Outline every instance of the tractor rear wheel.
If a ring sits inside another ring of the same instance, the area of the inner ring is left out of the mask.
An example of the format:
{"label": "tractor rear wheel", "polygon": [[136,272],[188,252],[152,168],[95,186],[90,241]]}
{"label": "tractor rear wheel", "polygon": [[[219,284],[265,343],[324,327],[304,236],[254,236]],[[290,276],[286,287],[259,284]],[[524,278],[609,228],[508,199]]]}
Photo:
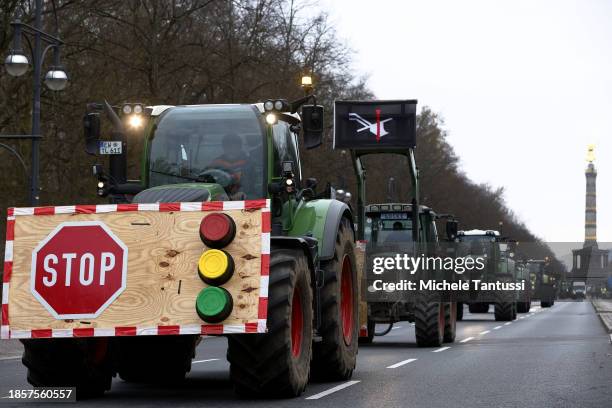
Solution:
{"label": "tractor rear wheel", "polygon": [[35,387],[76,387],[76,397],[80,399],[100,396],[111,388],[112,370],[108,350],[108,338],[97,338],[71,339],[34,339],[22,340],[24,347],[22,362],[27,368],[27,381]]}
{"label": "tractor rear wheel", "polygon": [[517,312],[520,313],[528,313],[530,310],[531,302],[529,301],[525,301],[523,302],[518,302],[517,305]]}
{"label": "tractor rear wheel", "polygon": [[444,304],[445,316],[444,339],[444,343],[454,343],[456,336],[456,330],[457,312],[458,302],[449,302]]}
{"label": "tractor rear wheel", "polygon": [[310,279],[310,272],[305,255],[301,250],[283,249],[273,248],[271,252],[268,297],[267,334],[241,334],[228,336],[228,345],[227,358],[230,364],[230,377],[236,392],[243,397],[298,397],[304,390],[309,379],[312,350],[313,297]]}
{"label": "tractor rear wheel", "polygon": [[358,287],[353,228],[349,219],[343,218],[336,236],[334,256],[330,261],[321,262],[321,267],[324,272],[324,283],[320,291],[321,320],[319,332],[323,340],[313,345],[313,359],[312,363],[313,375],[317,380],[336,381],[349,379],[356,365],[356,361],[358,342]]}
{"label": "tractor rear wheel", "polygon": [[515,319],[515,315],[514,302],[496,302],[494,309],[495,321],[511,321]]}
{"label": "tractor rear wheel", "polygon": [[127,337],[113,339],[113,358],[116,369],[121,379],[127,382],[157,384],[179,383],[184,380],[186,375],[191,369],[191,362],[195,354],[195,348],[200,335],[166,335],[161,336]]}
{"label": "tractor rear wheel", "polygon": [[444,303],[440,302],[435,296],[429,295],[418,295],[414,308],[416,341],[419,347],[438,347],[443,343],[444,339],[445,317],[445,310]]}

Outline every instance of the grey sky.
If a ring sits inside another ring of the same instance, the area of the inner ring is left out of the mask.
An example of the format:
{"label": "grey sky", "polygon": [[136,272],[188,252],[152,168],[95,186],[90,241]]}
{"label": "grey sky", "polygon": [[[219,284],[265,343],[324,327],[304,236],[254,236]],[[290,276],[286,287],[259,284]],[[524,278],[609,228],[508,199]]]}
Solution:
{"label": "grey sky", "polygon": [[612,165],[611,156],[612,116],[612,1],[600,0],[448,0],[406,1],[324,0],[321,6],[328,10],[339,34],[356,51],[354,68],[370,76],[369,85],[380,99],[418,98],[420,106],[427,105],[444,116],[451,143],[461,158],[462,169],[474,180],[505,187],[507,203],[535,234],[549,241],[583,241],[586,144],[595,142],[598,174],[598,241],[612,241]]}

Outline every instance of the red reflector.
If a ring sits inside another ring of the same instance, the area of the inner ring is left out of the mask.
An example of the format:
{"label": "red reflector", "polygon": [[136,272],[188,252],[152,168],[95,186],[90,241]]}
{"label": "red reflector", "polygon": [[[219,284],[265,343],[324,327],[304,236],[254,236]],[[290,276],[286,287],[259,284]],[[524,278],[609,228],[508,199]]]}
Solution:
{"label": "red reflector", "polygon": [[208,215],[201,221],[199,233],[202,240],[208,247],[215,248],[221,248],[229,244],[234,238],[236,230],[235,224],[232,218],[226,214],[222,213],[212,213]]}

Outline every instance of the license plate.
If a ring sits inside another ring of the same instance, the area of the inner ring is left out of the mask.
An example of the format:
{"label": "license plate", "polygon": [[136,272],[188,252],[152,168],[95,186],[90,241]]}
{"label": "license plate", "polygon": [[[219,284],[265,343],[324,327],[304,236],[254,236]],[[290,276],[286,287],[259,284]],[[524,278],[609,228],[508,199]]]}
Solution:
{"label": "license plate", "polygon": [[99,144],[99,153],[102,155],[117,155],[122,154],[122,143],[119,141],[100,141]]}

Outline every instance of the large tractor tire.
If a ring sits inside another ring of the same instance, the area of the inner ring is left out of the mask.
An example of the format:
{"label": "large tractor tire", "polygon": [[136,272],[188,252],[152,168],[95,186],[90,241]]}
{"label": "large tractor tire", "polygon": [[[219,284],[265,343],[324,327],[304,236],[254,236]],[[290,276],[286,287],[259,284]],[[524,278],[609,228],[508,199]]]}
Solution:
{"label": "large tractor tire", "polygon": [[435,296],[429,295],[418,295],[414,306],[416,339],[418,347],[439,347],[444,341],[445,315],[445,310],[444,303],[440,302]]}
{"label": "large tractor tire", "polygon": [[191,369],[191,362],[195,354],[195,348],[200,335],[168,335],[166,336],[151,336],[115,338],[113,345],[113,358],[116,369],[121,379],[127,382],[157,384],[174,384],[182,382],[187,374]]}
{"label": "large tractor tire", "polygon": [[449,302],[444,305],[445,314],[444,339],[443,339],[445,343],[454,343],[456,336],[456,330],[457,312],[458,302]]}
{"label": "large tractor tire", "polygon": [[470,313],[488,313],[489,308],[489,304],[487,303],[477,302],[479,303],[475,303],[469,304],[469,309]]}
{"label": "large tractor tire", "polygon": [[336,236],[336,242],[334,256],[331,260],[320,263],[324,273],[324,283],[320,291],[321,322],[319,330],[322,340],[313,344],[313,359],[312,363],[313,377],[320,381],[338,381],[350,379],[355,368],[358,349],[358,287],[353,230],[350,222],[347,218],[343,218]]}
{"label": "large tractor tire", "polygon": [[495,321],[513,321],[516,317],[516,310],[514,306],[515,302],[496,302],[494,309]]}
{"label": "large tractor tire", "polygon": [[271,253],[268,298],[268,332],[264,334],[244,334],[228,336],[228,346],[227,357],[230,364],[230,377],[236,392],[242,397],[297,397],[305,390],[309,377],[312,352],[313,314],[312,306],[313,300],[309,268],[305,256],[301,250],[281,249],[273,248]]}
{"label": "large tractor tire", "polygon": [[520,313],[527,313],[530,311],[531,303],[530,301],[525,301],[523,302],[518,302],[517,305],[517,312]]}
{"label": "large tractor tire", "polygon": [[22,340],[24,347],[22,362],[27,368],[27,381],[35,387],[76,387],[76,396],[79,399],[102,396],[106,390],[110,390],[113,373],[109,353],[109,343],[107,338],[71,339],[34,339]]}
{"label": "large tractor tire", "polygon": [[368,317],[367,324],[367,336],[361,337],[359,337],[359,344],[371,344],[375,335],[375,333],[376,323]]}
{"label": "large tractor tire", "polygon": [[463,320],[464,308],[464,304],[461,302],[457,302],[457,315],[456,319],[457,321],[461,321]]}

